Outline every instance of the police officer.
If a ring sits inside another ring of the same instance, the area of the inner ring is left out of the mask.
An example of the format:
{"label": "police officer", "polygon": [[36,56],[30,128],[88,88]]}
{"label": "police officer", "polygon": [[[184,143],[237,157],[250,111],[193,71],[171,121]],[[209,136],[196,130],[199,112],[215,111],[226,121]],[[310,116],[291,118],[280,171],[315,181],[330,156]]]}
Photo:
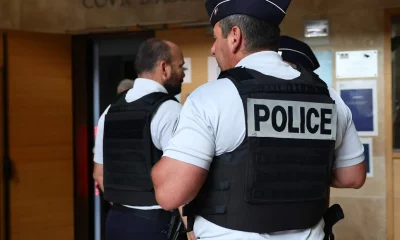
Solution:
{"label": "police officer", "polygon": [[286,36],[280,36],[280,42],[278,52],[281,56],[283,60],[296,69],[298,64],[307,69],[314,71],[318,69],[320,65],[317,59],[309,45],[299,40],[292,37]]}
{"label": "police officer", "polygon": [[112,209],[108,213],[106,224],[106,239],[124,240],[137,239],[167,239],[167,234],[171,217],[171,211],[165,211],[157,204],[150,175],[150,171],[154,163],[159,160],[171,136],[175,121],[181,108],[180,104],[173,96],[180,93],[184,75],[184,61],[182,53],[178,46],[171,42],[154,38],[146,41],[140,46],[136,58],[135,65],[136,71],[139,77],[135,80],[133,88],[120,94],[115,102],[109,106],[99,119],[98,130],[95,147],[95,180],[102,184],[104,178],[104,199],[113,203]]}
{"label": "police officer", "polygon": [[351,113],[339,96],[330,90],[323,81],[304,68],[294,69],[282,60],[278,52],[280,37],[279,27],[291,0],[207,0],[206,7],[214,32],[215,42],[211,49],[222,71],[217,81],[210,82],[193,91],[183,106],[174,134],[161,160],[153,167],[152,177],[158,203],[165,209],[173,209],[185,203],[184,214],[188,216],[189,231],[194,216],[194,234],[201,239],[220,240],[244,239],[248,240],[275,239],[296,240],[311,239],[320,240],[324,238],[324,221],[322,217],[327,208],[329,186],[340,188],[360,188],[364,183],[366,175],[364,159],[364,150],[352,121]]}
{"label": "police officer", "polygon": [[[297,69],[299,65],[311,71],[317,70],[320,66],[318,60],[314,54],[312,50],[308,44],[292,37],[286,36],[281,36],[280,41],[280,45],[278,51],[284,61],[290,65],[295,69]],[[325,238],[331,237],[327,239],[333,240],[334,238],[332,230],[334,224],[341,220],[344,216],[343,212],[341,208],[338,204],[334,204],[325,212],[324,217],[325,225],[324,230],[326,234]],[[330,88],[329,90],[331,95],[337,95],[334,89]],[[327,201],[327,206],[329,206],[329,201]],[[330,193],[330,191],[327,192]]]}

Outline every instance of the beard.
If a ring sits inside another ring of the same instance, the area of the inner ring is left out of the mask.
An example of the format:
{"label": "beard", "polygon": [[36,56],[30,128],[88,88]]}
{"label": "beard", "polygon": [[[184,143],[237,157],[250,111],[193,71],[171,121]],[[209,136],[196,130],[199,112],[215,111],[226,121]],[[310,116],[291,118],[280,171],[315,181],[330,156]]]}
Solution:
{"label": "beard", "polygon": [[165,89],[166,89],[169,94],[174,96],[179,94],[181,93],[182,85],[182,79],[179,79],[177,74],[174,72],[171,77],[171,79],[164,84]]}

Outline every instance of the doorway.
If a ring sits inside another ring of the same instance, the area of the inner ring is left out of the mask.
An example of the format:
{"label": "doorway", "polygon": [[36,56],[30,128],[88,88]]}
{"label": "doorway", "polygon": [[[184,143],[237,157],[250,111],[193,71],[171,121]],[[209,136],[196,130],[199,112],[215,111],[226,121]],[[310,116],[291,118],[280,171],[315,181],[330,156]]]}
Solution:
{"label": "doorway", "polygon": [[[134,67],[134,61],[140,44],[148,38],[138,37],[135,38],[98,39],[94,42],[93,89],[94,94],[93,99],[93,120],[96,128],[98,120],[107,107],[114,101],[117,94],[117,89],[119,82],[125,79],[135,80],[137,76]],[[94,183],[94,214],[95,226],[94,231],[95,233],[94,240],[100,240],[104,239],[104,229],[107,213],[110,207],[110,204],[104,200],[101,191],[98,190],[97,183]]]}
{"label": "doorway", "polygon": [[104,225],[110,205],[103,198],[101,193],[92,178],[93,166],[93,152],[95,136],[95,128],[100,117],[109,104],[113,102],[117,95],[117,86],[122,79],[135,79],[137,75],[134,69],[134,61],[139,45],[147,39],[155,36],[153,31],[140,32],[118,33],[87,35],[74,36],[72,45],[73,57],[74,129],[75,134],[74,138],[75,154],[74,158],[75,168],[75,240],[85,240],[89,239],[100,240],[104,239]]}
{"label": "doorway", "polygon": [[392,103],[393,131],[393,151],[397,152],[400,151],[400,19],[393,18],[392,23],[391,30],[391,44],[392,66],[392,97],[393,105]]}
{"label": "doorway", "polygon": [[5,120],[6,110],[5,104],[6,94],[6,85],[5,80],[3,75],[5,74],[4,63],[5,54],[4,47],[5,47],[3,34],[0,32],[1,36],[0,37],[0,92],[2,96],[0,99],[0,240],[4,240],[8,234],[8,227],[5,225],[9,223],[7,209],[8,205],[6,197],[8,194],[8,187],[7,180],[5,173],[5,166],[6,148],[6,134],[5,132],[7,128]]}
{"label": "doorway", "polygon": [[387,141],[386,156],[386,180],[387,202],[386,206],[387,222],[387,239],[391,239],[400,240],[400,229],[397,227],[400,223],[400,151],[400,9],[387,9],[385,12],[385,104],[393,107],[386,109],[385,125]]}
{"label": "doorway", "polygon": [[393,15],[391,19],[391,45],[392,69],[392,100],[393,138],[392,136],[393,142],[392,144],[393,148],[393,167],[394,169],[393,174],[394,202],[394,239],[400,239],[400,229],[396,227],[400,222],[400,212],[399,214],[400,206],[400,184],[399,186],[400,178],[400,160],[399,156],[400,152],[400,14],[398,15]]}

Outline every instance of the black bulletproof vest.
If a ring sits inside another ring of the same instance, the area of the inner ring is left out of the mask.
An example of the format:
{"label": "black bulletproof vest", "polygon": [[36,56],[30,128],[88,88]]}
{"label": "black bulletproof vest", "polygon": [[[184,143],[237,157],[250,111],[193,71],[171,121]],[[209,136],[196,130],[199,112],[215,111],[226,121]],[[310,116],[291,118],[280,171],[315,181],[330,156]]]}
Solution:
{"label": "black bulletproof vest", "polygon": [[310,228],[320,221],[327,207],[335,145],[337,116],[335,103],[330,96],[326,84],[313,73],[301,69],[301,76],[293,80],[285,80],[265,75],[253,70],[242,68],[235,68],[221,73],[220,78],[228,78],[233,82],[242,98],[246,123],[246,136],[242,144],[232,152],[215,157],[211,165],[207,179],[195,200],[185,207],[185,215],[197,214],[220,226],[230,229],[241,231],[263,233]]}
{"label": "black bulletproof vest", "polygon": [[104,184],[104,198],[108,201],[115,203],[137,206],[144,206],[159,205],[156,201],[150,174],[152,166],[161,158],[162,152],[155,147],[152,141],[150,127],[152,117],[160,105],[167,100],[173,100],[178,101],[174,97],[165,93],[157,92],[149,94],[133,102],[127,103],[125,97],[127,92],[119,95],[116,102],[111,105],[105,117],[103,144]]}

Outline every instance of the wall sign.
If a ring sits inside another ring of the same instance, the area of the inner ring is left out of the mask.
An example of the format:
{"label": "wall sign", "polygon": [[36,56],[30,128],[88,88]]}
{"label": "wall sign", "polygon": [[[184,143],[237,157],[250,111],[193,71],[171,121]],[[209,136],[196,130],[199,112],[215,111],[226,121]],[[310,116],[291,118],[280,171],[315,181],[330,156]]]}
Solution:
{"label": "wall sign", "polygon": [[305,30],[304,34],[306,38],[324,37],[328,37],[329,35],[329,25],[328,20],[310,20],[305,22]]}
{"label": "wall sign", "polygon": [[365,50],[363,51],[350,51],[336,52],[336,74],[337,78],[341,79],[346,78],[359,78],[378,77],[378,50]]}
{"label": "wall sign", "polygon": [[367,177],[373,177],[373,143],[372,138],[362,138],[360,139],[364,147],[365,160],[366,162]]}
{"label": "wall sign", "polygon": [[354,124],[359,136],[378,136],[378,120],[377,103],[377,99],[376,80],[356,80],[354,81],[343,81],[337,82],[337,90],[344,101],[351,111]]}

